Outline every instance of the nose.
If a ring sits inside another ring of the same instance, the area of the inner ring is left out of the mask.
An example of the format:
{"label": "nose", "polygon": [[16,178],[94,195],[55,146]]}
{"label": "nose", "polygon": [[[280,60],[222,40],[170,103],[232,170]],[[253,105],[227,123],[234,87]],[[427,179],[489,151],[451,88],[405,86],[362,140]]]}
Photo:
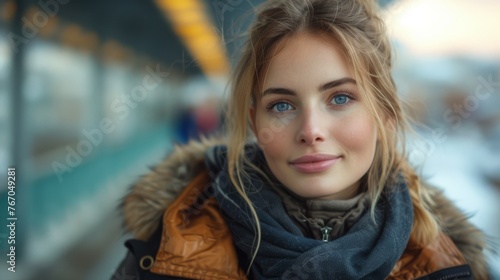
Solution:
{"label": "nose", "polygon": [[327,128],[325,126],[327,124],[318,113],[313,112],[309,112],[303,116],[302,122],[297,134],[297,142],[301,144],[313,145],[325,141],[327,132]]}

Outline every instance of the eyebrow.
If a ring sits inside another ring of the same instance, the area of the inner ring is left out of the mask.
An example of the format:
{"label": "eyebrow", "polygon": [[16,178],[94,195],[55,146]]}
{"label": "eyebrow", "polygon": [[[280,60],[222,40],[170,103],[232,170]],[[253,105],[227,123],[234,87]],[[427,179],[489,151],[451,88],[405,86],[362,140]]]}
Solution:
{"label": "eyebrow", "polygon": [[[319,91],[323,91],[340,86],[341,85],[348,83],[356,84],[356,82],[354,79],[346,77],[347,78],[342,78],[337,80],[331,81],[324,84],[319,87]],[[263,92],[261,96],[263,96],[274,93],[274,94],[295,95],[296,95],[295,91],[285,88],[268,88]]]}

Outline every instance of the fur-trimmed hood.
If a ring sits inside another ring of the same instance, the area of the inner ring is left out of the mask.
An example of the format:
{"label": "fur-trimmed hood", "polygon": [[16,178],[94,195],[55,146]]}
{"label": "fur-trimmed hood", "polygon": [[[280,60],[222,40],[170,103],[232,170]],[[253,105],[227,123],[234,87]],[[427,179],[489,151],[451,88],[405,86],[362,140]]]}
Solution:
{"label": "fur-trimmed hood", "polygon": [[[123,199],[120,206],[124,221],[123,222],[125,231],[132,233],[135,239],[145,240],[153,233],[159,224],[165,210],[181,192],[205,166],[205,152],[212,146],[225,143],[223,139],[203,139],[199,141],[192,141],[183,147],[176,146],[170,155],[132,185],[129,192]],[[438,189],[427,185],[430,190],[435,202],[432,211],[441,221],[444,231],[453,241],[471,266],[476,279],[487,279],[488,272],[484,252],[487,246],[484,234],[468,221],[468,217],[461,211]]]}
{"label": "fur-trimmed hood", "polygon": [[131,186],[129,193],[122,200],[120,206],[124,221],[123,222],[125,230],[133,234],[134,238],[145,240],[152,235],[158,225],[165,210],[181,192],[205,166],[204,157],[208,148],[223,143],[222,139],[203,139],[200,141],[190,141],[186,146],[175,146],[170,154],[161,162]]}

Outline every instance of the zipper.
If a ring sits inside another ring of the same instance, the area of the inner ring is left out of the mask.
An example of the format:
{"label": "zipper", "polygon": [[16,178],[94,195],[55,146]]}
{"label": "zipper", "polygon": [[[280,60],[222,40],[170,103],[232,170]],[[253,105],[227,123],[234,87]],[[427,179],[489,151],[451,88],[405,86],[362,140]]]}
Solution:
{"label": "zipper", "polygon": [[333,229],[327,226],[326,226],[322,228],[321,227],[321,231],[323,235],[323,237],[322,241],[324,242],[328,242],[329,240],[329,234],[331,231]]}
{"label": "zipper", "polygon": [[470,273],[468,272],[460,272],[462,273],[457,273],[453,274],[438,278],[438,280],[455,279],[462,277],[466,277],[470,276]]}

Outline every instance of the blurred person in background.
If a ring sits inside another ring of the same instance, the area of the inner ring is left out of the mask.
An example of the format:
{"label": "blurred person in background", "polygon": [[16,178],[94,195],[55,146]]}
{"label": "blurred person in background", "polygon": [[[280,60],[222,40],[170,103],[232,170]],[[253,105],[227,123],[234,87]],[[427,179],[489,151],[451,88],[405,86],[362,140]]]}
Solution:
{"label": "blurred person in background", "polygon": [[184,144],[189,142],[189,140],[200,139],[200,137],[206,137],[218,132],[220,126],[219,117],[219,109],[216,103],[217,99],[213,98],[214,99],[209,99],[200,104],[194,105],[191,104],[184,108],[179,114],[176,122],[175,120],[176,128],[176,135],[175,140],[179,142],[179,144]]}
{"label": "blurred person in background", "polygon": [[391,76],[392,56],[384,27],[373,1],[271,0],[263,5],[250,32],[250,37],[234,75],[226,120],[228,126],[226,139],[197,140],[176,148],[172,154],[134,185],[122,203],[125,227],[135,238],[125,242],[129,252],[117,270],[118,275],[136,276],[140,279],[268,279],[291,278],[336,279],[489,279],[484,254],[486,244],[485,237],[442,193],[419,178],[405,157],[404,136],[409,127]]}
{"label": "blurred person in background", "polygon": [[208,98],[207,100],[198,106],[195,110],[195,115],[196,121],[199,131],[201,135],[208,136],[214,133],[218,130],[219,126],[219,112],[220,108],[218,108],[217,104],[218,98]]}
{"label": "blurred person in background", "polygon": [[192,106],[188,106],[181,111],[176,119],[175,124],[175,132],[176,136],[175,137],[179,143],[187,143],[191,139],[197,139],[198,129],[196,119],[194,112],[194,108]]}

